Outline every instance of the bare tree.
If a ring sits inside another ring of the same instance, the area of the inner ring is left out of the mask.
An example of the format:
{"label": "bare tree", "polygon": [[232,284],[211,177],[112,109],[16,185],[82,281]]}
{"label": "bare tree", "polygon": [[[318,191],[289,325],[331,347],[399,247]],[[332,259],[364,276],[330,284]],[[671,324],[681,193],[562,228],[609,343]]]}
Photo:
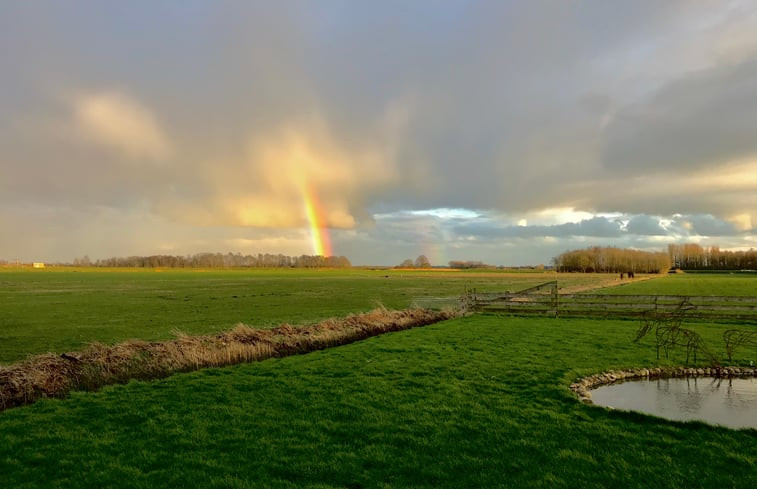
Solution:
{"label": "bare tree", "polygon": [[416,268],[431,268],[431,264],[428,258],[424,255],[419,255],[416,259],[414,264]]}

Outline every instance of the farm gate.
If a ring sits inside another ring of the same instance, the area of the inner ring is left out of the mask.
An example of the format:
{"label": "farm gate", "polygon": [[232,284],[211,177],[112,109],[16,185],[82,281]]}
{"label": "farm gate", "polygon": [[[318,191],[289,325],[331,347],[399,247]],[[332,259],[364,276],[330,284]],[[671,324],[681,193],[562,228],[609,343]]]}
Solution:
{"label": "farm gate", "polygon": [[663,295],[562,294],[558,294],[558,286],[556,280],[517,292],[492,293],[490,292],[480,293],[475,290],[466,291],[462,301],[467,310],[478,312],[490,312],[517,315],[541,315],[557,317],[635,318],[650,314],[660,314],[673,313],[684,301],[692,306],[687,312],[686,319],[725,320],[757,322],[757,297],[691,296]]}

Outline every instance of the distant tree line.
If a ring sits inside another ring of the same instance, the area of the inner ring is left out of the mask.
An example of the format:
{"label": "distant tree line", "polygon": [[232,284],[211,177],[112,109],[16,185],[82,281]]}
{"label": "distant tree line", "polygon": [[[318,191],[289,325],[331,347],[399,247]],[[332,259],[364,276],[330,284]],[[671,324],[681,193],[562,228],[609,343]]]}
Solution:
{"label": "distant tree line", "polygon": [[424,255],[419,255],[414,262],[412,259],[406,259],[394,268],[405,268],[409,269],[416,268],[431,268],[432,266],[428,258]]}
{"label": "distant tree line", "polygon": [[670,256],[664,252],[651,252],[629,249],[623,249],[611,247],[591,247],[586,249],[567,251],[553,259],[555,269],[559,272],[614,273],[665,273],[670,267]]}
{"label": "distant tree line", "polygon": [[734,251],[722,250],[717,246],[704,247],[697,244],[668,244],[668,254],[673,267],[688,270],[757,270],[757,250],[751,249],[747,251]]}
{"label": "distant tree line", "polygon": [[352,266],[349,260],[343,256],[331,256],[327,257],[316,255],[287,256],[280,254],[271,254],[243,255],[239,253],[200,253],[186,256],[164,255],[116,257],[91,261],[87,256],[75,259],[72,265],[76,266],[156,268],[225,268],[238,267],[261,268],[348,268]]}
{"label": "distant tree line", "polygon": [[477,269],[492,268],[496,268],[495,266],[486,264],[480,261],[462,261],[455,260],[447,262],[450,268],[459,269]]}

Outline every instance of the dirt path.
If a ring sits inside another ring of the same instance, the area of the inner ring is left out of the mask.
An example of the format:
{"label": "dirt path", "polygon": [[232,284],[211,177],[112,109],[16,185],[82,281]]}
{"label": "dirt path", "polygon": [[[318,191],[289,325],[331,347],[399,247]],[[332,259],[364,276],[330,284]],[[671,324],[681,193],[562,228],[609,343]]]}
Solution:
{"label": "dirt path", "polygon": [[560,294],[572,294],[613,287],[617,287],[637,282],[649,280],[661,277],[665,275],[645,275],[632,279],[620,279],[618,276],[614,276],[593,284],[587,285],[578,285],[562,287],[558,290]]}

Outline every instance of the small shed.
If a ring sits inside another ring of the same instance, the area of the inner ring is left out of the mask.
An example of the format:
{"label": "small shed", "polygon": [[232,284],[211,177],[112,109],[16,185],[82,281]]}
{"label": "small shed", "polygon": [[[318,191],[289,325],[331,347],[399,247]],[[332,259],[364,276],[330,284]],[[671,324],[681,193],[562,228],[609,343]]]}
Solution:
{"label": "small shed", "polygon": [[45,268],[45,263],[43,262],[33,262],[33,268]]}

